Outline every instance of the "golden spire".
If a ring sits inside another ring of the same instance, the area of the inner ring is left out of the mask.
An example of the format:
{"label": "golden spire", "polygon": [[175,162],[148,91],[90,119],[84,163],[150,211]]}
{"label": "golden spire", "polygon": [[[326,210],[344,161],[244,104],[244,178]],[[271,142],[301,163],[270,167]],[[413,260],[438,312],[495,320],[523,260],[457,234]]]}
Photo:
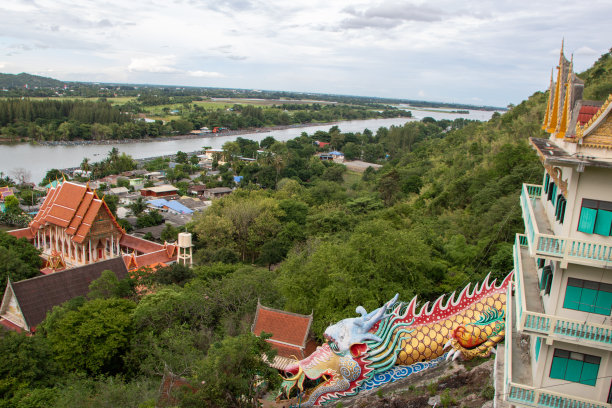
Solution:
{"label": "golden spire", "polygon": [[549,124],[552,99],[553,91],[553,70],[551,69],[550,83],[549,88],[549,93],[546,108],[545,116],[543,121],[542,130],[546,130]]}
{"label": "golden spire", "polygon": [[572,53],[566,85],[566,89],[563,108],[563,112],[558,126],[558,132],[556,136],[557,138],[561,138],[565,137],[569,122],[571,118],[571,96],[573,85],[572,76],[573,78],[573,55]]}
{"label": "golden spire", "polygon": [[560,94],[562,89],[563,73],[564,67],[563,42],[562,40],[562,44],[560,56],[560,61],[558,67],[557,66],[558,71],[554,101],[551,114],[549,125],[546,131],[549,133],[554,133],[558,124],[559,116],[560,103],[562,102],[560,99]]}

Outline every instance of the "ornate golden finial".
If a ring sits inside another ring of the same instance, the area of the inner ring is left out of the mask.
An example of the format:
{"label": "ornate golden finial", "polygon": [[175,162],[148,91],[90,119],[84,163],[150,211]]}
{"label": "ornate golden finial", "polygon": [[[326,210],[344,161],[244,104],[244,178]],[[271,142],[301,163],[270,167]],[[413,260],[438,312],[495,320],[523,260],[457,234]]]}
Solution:
{"label": "ornate golden finial", "polygon": [[65,174],[62,172],[62,176],[63,180],[61,181],[65,182],[66,180]]}

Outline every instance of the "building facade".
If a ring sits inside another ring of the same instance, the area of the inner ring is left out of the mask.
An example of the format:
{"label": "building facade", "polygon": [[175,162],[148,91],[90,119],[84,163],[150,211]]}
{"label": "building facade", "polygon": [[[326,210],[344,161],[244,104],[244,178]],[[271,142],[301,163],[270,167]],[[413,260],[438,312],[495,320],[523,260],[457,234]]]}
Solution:
{"label": "building facade", "polygon": [[506,338],[504,350],[504,375],[503,398],[510,405],[520,407],[569,407],[612,408],[612,327],[611,323],[612,291],[612,95],[604,102],[582,100],[584,84],[573,72],[572,63],[565,58],[562,47],[555,82],[552,77],[543,128],[550,136],[544,139],[534,138],[530,140],[545,168],[541,185],[524,184],[520,200],[525,226],[525,234],[517,234],[514,247],[514,293],[509,292]]}

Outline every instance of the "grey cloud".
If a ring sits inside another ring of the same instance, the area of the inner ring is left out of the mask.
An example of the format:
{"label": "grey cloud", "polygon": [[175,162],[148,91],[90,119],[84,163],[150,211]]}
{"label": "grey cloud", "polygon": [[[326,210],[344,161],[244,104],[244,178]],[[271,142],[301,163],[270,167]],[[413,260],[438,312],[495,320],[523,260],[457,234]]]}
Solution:
{"label": "grey cloud", "polygon": [[346,7],[343,11],[353,17],[341,21],[340,27],[348,29],[372,27],[370,28],[384,28],[395,27],[409,21],[430,22],[441,21],[445,15],[444,11],[426,6],[415,5],[407,2],[401,3],[390,2],[389,1],[362,10],[358,9],[353,6]]}
{"label": "grey cloud", "polygon": [[220,12],[226,13],[232,11],[237,11],[248,10],[254,8],[254,3],[250,0],[223,0],[219,1],[199,0],[176,0],[176,3],[188,4],[199,8],[204,9]]}

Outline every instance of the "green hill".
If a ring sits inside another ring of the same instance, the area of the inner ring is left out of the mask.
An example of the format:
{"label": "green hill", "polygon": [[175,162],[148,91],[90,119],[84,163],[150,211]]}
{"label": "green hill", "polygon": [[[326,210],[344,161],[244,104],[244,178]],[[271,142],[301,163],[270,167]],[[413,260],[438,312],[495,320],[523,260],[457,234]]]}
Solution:
{"label": "green hill", "polygon": [[41,88],[56,88],[64,86],[64,82],[51,78],[28,74],[27,73],[13,74],[8,74],[0,73],[0,88],[10,89],[17,88],[22,88],[27,85],[30,88],[38,87]]}

